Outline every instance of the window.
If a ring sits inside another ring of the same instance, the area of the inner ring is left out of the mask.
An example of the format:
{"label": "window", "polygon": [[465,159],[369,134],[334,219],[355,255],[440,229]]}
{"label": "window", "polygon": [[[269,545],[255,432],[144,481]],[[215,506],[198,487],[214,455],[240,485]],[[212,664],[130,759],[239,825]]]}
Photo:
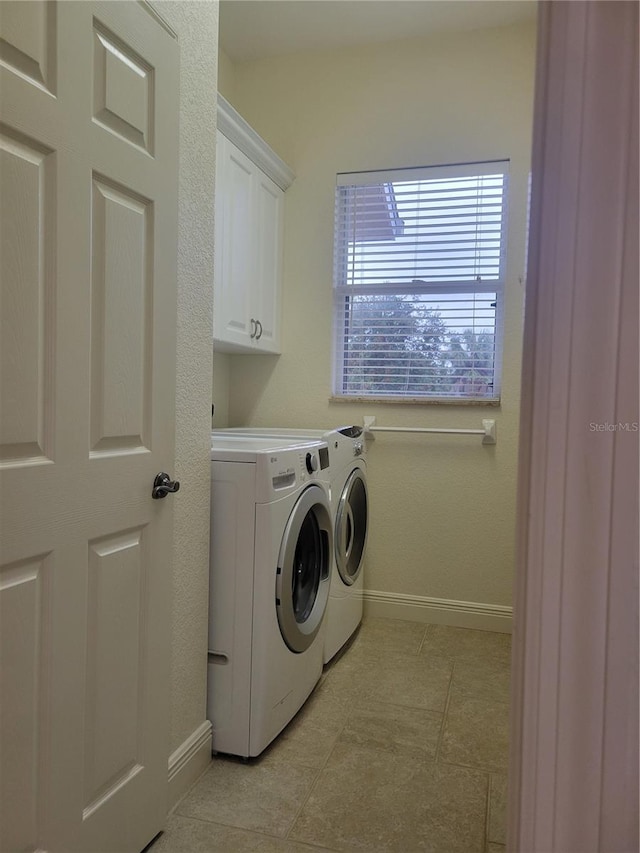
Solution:
{"label": "window", "polygon": [[505,213],[508,161],[338,175],[336,194],[334,278],[335,367],[334,390],[335,396],[490,401],[499,399],[500,334],[504,280]]}

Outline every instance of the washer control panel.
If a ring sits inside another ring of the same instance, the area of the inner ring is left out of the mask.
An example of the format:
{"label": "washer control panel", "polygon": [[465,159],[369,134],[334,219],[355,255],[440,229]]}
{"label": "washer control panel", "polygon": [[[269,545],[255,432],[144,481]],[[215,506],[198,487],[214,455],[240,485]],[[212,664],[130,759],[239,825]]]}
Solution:
{"label": "washer control panel", "polygon": [[324,470],[329,468],[329,450],[327,445],[320,447],[318,454],[320,465],[320,470]]}
{"label": "washer control panel", "polygon": [[271,475],[271,482],[273,489],[278,490],[286,489],[294,486],[298,483],[317,477],[317,472],[322,469],[320,454],[324,448],[317,448],[313,447],[309,449],[299,449],[296,454],[289,453],[272,455],[269,459]]}
{"label": "washer control panel", "polygon": [[327,446],[323,445],[315,449],[300,454],[300,466],[302,471],[312,475],[319,471],[322,471],[329,468],[329,451]]}

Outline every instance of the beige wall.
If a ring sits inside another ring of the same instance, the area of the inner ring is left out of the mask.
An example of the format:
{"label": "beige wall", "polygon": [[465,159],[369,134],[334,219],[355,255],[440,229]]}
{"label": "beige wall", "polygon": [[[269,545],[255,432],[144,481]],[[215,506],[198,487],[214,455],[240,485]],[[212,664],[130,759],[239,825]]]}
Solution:
{"label": "beige wall", "polygon": [[[223,353],[215,353],[213,359],[212,386],[212,399],[215,405],[215,416],[212,420],[212,427],[219,428],[229,426],[229,401],[230,357]],[[235,96],[234,82],[235,78],[235,69],[233,63],[224,51],[218,47],[218,67],[217,86],[218,90],[229,102],[233,103]]]}
{"label": "beige wall", "polygon": [[175,498],[173,577],[171,718],[170,752],[174,752],[206,719],[206,707],[210,472],[209,446],[212,342],[213,221],[215,157],[218,2],[154,2],[154,6],[178,35],[180,47],[180,148],[176,437],[175,474],[183,486]]}
{"label": "beige wall", "polygon": [[229,425],[229,413],[230,391],[229,385],[230,379],[230,356],[224,353],[214,352],[213,357],[212,386],[212,400],[215,406],[215,415],[211,421],[212,428],[221,428]]}
{"label": "beige wall", "polygon": [[218,71],[217,84],[218,90],[226,99],[232,103],[235,97],[235,90],[234,86],[235,76],[235,68],[234,64],[225,52],[219,46],[218,51]]}
{"label": "beige wall", "polygon": [[[493,448],[481,446],[479,438],[380,435],[370,446],[369,469],[371,524],[365,580],[366,588],[411,596],[510,605],[514,555],[515,498],[527,179],[530,159],[535,30],[533,24],[363,48],[293,56],[225,66],[225,96],[296,172],[296,180],[286,196],[282,357],[230,356],[230,424],[317,426],[362,423],[363,414],[374,414],[381,425],[479,427],[484,416],[497,418],[499,443]],[[331,382],[333,209],[336,172],[511,158],[507,278],[502,405],[497,409],[482,407],[331,403]]]}

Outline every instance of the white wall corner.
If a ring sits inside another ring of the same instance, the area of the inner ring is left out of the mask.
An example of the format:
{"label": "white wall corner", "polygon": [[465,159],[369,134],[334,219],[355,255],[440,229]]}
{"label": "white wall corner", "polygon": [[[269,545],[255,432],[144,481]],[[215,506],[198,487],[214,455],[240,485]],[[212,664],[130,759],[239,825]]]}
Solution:
{"label": "white wall corner", "polygon": [[180,800],[204,772],[211,761],[212,751],[212,723],[206,719],[169,757],[168,768],[168,811],[172,811]]}
{"label": "white wall corner", "polygon": [[512,633],[512,607],[474,602],[452,600],[392,593],[383,591],[365,590],[363,594],[364,611],[365,615],[378,617],[437,624],[505,633]]}

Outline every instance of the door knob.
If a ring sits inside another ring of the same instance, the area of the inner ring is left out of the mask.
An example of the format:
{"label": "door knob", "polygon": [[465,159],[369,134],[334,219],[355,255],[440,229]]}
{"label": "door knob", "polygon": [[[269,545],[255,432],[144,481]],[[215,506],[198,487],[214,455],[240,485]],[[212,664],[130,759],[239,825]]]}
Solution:
{"label": "door knob", "polygon": [[152,492],[152,499],[160,499],[165,498],[168,493],[176,493],[180,488],[180,482],[171,480],[168,474],[161,472],[155,476]]}

